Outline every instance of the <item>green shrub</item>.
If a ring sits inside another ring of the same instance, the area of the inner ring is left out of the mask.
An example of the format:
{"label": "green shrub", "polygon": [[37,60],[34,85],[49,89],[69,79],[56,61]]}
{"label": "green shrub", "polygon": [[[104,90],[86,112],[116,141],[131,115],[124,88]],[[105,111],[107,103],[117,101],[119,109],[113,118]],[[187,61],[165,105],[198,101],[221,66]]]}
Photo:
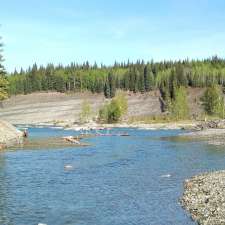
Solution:
{"label": "green shrub", "polygon": [[127,100],[124,95],[120,93],[116,97],[112,99],[110,103],[106,103],[99,111],[99,119],[101,122],[114,123],[119,121],[124,114],[126,114],[127,110]]}
{"label": "green shrub", "polygon": [[171,116],[175,118],[176,120],[187,119],[189,115],[189,109],[186,95],[186,91],[184,87],[178,87],[180,88],[176,88],[174,92],[174,100],[173,98],[170,112],[171,110]]}
{"label": "green shrub", "polygon": [[115,99],[113,99],[109,105],[107,106],[109,106],[108,109],[108,123],[114,123],[119,121],[122,115],[122,111],[118,101]]}
{"label": "green shrub", "polygon": [[80,115],[80,121],[81,123],[85,123],[89,122],[89,121],[91,118],[92,114],[92,110],[90,105],[88,101],[83,101]]}
{"label": "green shrub", "polygon": [[108,120],[108,112],[109,104],[105,104],[101,109],[100,107],[98,119],[102,122],[107,122]]}
{"label": "green shrub", "polygon": [[126,114],[128,109],[128,105],[127,100],[125,96],[122,92],[118,92],[116,96],[117,97],[113,99],[118,103],[119,107],[120,107],[121,115],[125,115]]}
{"label": "green shrub", "polygon": [[203,103],[204,108],[206,113],[211,116],[217,116],[223,118],[224,118],[224,97],[223,97],[221,89],[218,86],[214,85],[212,86],[207,88],[204,94],[201,99]]}

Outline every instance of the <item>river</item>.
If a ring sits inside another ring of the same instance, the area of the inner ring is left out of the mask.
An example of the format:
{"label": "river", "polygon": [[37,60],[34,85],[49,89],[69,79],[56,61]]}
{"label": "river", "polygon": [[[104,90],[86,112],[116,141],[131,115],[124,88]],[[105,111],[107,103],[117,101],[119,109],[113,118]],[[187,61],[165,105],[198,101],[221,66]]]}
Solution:
{"label": "river", "polygon": [[[121,129],[129,133],[131,137],[96,137],[85,140],[91,144],[91,146],[79,148],[69,147],[57,149],[37,150],[33,149],[8,151],[0,153],[0,225],[36,225],[41,222],[50,225],[159,225],[190,225],[195,224],[181,207],[179,203],[179,198],[182,194],[183,188],[183,181],[193,175],[217,169],[225,169],[225,150],[199,142],[180,142],[168,139],[162,139],[162,137],[173,136],[183,131],[172,131],[162,130],[154,131],[131,129]],[[63,136],[76,134],[76,132],[49,128],[29,128],[29,134],[33,138]],[[66,170],[64,165],[70,165],[70,169]],[[122,131],[115,129],[111,132]]]}

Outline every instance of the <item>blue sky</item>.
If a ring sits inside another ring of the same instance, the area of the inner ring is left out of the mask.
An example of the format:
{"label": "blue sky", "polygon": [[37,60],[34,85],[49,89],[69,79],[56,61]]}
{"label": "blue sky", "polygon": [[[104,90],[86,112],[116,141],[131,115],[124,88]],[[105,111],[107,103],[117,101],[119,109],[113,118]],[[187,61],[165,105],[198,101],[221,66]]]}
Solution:
{"label": "blue sky", "polygon": [[41,0],[37,1],[29,0],[9,0],[1,2],[0,25],[0,36],[2,36],[5,45],[4,50],[5,66],[8,71],[13,71],[14,68],[27,67],[35,62],[46,65],[47,62],[68,64],[73,61],[78,62],[89,60],[92,64],[95,60],[98,63],[112,64],[115,60],[119,61],[140,59],[149,60],[153,59],[156,61],[166,59],[201,58],[209,57],[216,54],[221,57],[225,57],[225,1],[223,0],[147,0],[115,0],[111,1],[95,0]]}

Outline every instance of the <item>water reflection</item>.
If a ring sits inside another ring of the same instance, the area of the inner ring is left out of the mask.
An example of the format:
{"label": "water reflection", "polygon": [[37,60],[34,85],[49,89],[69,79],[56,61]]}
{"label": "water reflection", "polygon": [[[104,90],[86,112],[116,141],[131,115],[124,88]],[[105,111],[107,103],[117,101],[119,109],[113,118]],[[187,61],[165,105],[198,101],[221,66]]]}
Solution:
{"label": "water reflection", "polygon": [[12,224],[8,216],[8,210],[9,208],[7,200],[8,196],[8,192],[7,177],[6,171],[5,169],[6,165],[6,161],[4,153],[0,153],[0,224],[2,224],[7,225]]}

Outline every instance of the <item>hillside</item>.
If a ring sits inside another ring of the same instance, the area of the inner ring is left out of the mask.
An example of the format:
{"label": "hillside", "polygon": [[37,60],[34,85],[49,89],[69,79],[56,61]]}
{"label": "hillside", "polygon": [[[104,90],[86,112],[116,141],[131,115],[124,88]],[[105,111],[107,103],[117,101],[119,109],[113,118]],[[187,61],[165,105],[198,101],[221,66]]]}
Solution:
{"label": "hillside", "polygon": [[[81,109],[82,102],[86,100],[90,103],[92,108],[94,112],[98,112],[98,109],[103,105],[106,100],[103,95],[99,94],[83,93],[69,95],[63,93],[52,92],[48,93],[35,93],[27,95],[22,95],[14,96],[7,100],[3,102],[3,107],[0,111],[0,117],[5,120],[9,121],[14,124],[34,124],[43,122],[64,121],[74,121],[79,120],[79,116]],[[128,104],[128,116],[150,115],[159,114],[161,113],[160,105],[159,96],[158,92],[149,92],[151,93],[140,95],[142,94],[127,94]]]}
{"label": "hillside", "polygon": [[[103,105],[106,100],[103,94],[80,93],[74,94],[67,94],[55,92],[50,92],[48,93],[36,93],[25,95],[20,95],[14,96],[3,102],[3,108],[0,109],[0,118],[8,121],[14,124],[35,124],[43,122],[64,121],[75,121],[79,120],[79,114],[81,110],[82,101],[86,100],[90,103],[94,112],[98,112],[98,109]],[[136,116],[134,117],[143,116],[158,115],[162,114],[159,91],[154,91],[144,94],[136,94],[129,92],[125,92],[128,100],[128,113],[127,117]],[[199,97],[202,95],[204,90],[199,88],[188,88],[188,100],[192,115],[200,114],[202,111],[199,101]]]}

